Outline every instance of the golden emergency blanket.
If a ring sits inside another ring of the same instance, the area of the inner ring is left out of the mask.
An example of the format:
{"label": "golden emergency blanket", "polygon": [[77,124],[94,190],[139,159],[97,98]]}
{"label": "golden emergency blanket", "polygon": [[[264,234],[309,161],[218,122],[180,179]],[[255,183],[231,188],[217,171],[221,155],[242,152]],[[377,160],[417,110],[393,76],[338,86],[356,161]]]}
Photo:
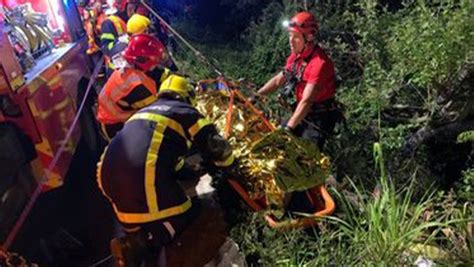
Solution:
{"label": "golden emergency blanket", "polygon": [[[265,197],[269,204],[278,209],[283,209],[285,193],[295,191],[303,191],[323,183],[328,175],[330,166],[328,158],[320,153],[316,145],[309,141],[294,136],[286,131],[276,130],[272,132],[257,113],[248,107],[249,103],[236,95],[233,99],[233,105],[230,107],[231,95],[230,90],[209,90],[198,95],[197,109],[215,124],[222,135],[226,136],[234,149],[234,154],[238,159],[246,179],[249,183],[250,190],[249,195],[253,198]],[[225,131],[228,119],[228,112],[232,112],[230,135],[226,135]]]}

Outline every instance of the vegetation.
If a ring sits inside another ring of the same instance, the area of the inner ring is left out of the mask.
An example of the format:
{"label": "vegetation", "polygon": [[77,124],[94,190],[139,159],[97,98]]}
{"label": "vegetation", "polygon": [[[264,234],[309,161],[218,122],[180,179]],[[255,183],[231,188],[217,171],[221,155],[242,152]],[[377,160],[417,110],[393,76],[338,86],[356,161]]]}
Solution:
{"label": "vegetation", "polygon": [[[258,5],[258,12],[253,13],[254,19],[242,34],[242,38],[228,43],[195,38],[197,29],[187,26],[186,22],[176,25],[214,62],[228,77],[239,78],[244,77],[261,85],[282,66],[288,53],[287,34],[281,27],[281,21],[306,5],[321,21],[320,43],[335,61],[341,83],[338,89],[338,97],[346,108],[347,128],[342,130],[331,140],[328,151],[332,158],[338,185],[332,188],[332,194],[336,196],[338,209],[334,217],[323,220],[318,229],[277,233],[264,225],[259,214],[252,214],[232,230],[232,235],[238,242],[250,265],[286,266],[303,265],[412,265],[416,260],[429,259],[440,264],[472,266],[474,262],[473,175],[474,83],[474,2],[467,0],[452,0],[438,1],[413,0],[396,7],[383,3],[391,1],[297,1],[284,0],[280,1],[264,1],[266,5]],[[181,51],[178,55],[179,62],[186,62],[182,69],[197,79],[216,76],[188,53]],[[270,110],[279,110],[277,102],[271,102]],[[249,5],[258,1],[235,1]],[[201,28],[197,34],[203,36]]]}

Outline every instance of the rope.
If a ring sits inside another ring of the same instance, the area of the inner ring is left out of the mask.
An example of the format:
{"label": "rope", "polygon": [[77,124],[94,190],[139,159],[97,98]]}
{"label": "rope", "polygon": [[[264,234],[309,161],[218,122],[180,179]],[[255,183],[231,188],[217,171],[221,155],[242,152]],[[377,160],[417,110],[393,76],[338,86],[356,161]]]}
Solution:
{"label": "rope", "polygon": [[218,76],[224,76],[223,72],[220,70],[210,61],[198,50],[194,47],[181,35],[172,27],[150,6],[144,1],[146,0],[140,0],[141,4],[150,11],[151,15],[152,14],[176,36],[191,50],[192,50],[195,56],[200,60],[210,67]]}
{"label": "rope", "polygon": [[100,260],[95,263],[94,262],[91,266],[90,264],[89,267],[95,267],[100,265],[112,259],[113,257],[112,255],[108,255],[108,256]]}
{"label": "rope", "polygon": [[48,167],[45,171],[45,174],[40,181],[34,191],[29,201],[23,210],[12,229],[9,233],[4,243],[0,249],[6,251],[7,251],[13,242],[19,231],[23,225],[25,221],[36,201],[42,191],[42,181],[46,180],[46,179],[56,165],[67,144],[67,142],[71,137],[73,131],[79,119],[81,113],[85,105],[87,97],[97,76],[97,75],[103,64],[103,56],[99,62],[96,66],[92,74],[91,80],[89,82],[85,93],[79,108],[75,117],[67,133],[65,138],[53,159],[50,163]]}
{"label": "rope", "polygon": [[[249,105],[248,101],[245,97],[240,91],[239,89],[241,84],[245,82],[248,87],[257,87],[252,83],[248,81],[238,81],[239,85],[240,86],[234,87],[228,87],[231,89],[237,89],[239,93],[238,93],[240,98],[245,102],[246,106],[254,106],[253,104]],[[327,131],[324,131],[318,126],[314,123],[310,121],[307,118],[303,118],[302,121],[303,122],[307,123],[308,126],[324,134],[328,135]],[[293,113],[293,112],[290,107],[283,105],[279,100],[275,103],[283,110],[288,112]],[[268,113],[268,108],[264,106],[260,105],[259,104],[259,108]],[[256,94],[253,91],[252,94]]]}
{"label": "rope", "polygon": [[[191,50],[192,50],[195,56],[213,69],[213,71],[217,73],[219,77],[220,76],[226,78],[226,74],[225,76],[222,71],[221,71],[198,50],[195,48],[182,36],[172,27],[150,6],[144,1],[146,0],[140,0],[141,4],[146,8],[162,23],[176,36]],[[305,118],[302,121],[308,124],[308,126],[318,130],[319,131],[323,132],[321,128],[316,125],[312,122]],[[291,111],[286,107],[285,107],[280,103],[278,103],[283,109]],[[306,2],[305,0],[305,5],[307,5]]]}

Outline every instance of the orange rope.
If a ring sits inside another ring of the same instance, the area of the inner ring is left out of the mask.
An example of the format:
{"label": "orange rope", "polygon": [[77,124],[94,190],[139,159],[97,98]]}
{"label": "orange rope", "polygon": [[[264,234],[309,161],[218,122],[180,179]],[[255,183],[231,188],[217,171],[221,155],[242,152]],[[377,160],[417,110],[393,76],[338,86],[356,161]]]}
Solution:
{"label": "orange rope", "polygon": [[224,136],[226,139],[231,135],[232,131],[232,121],[233,109],[234,99],[235,97],[234,90],[230,90],[230,95],[229,108],[227,114],[226,121],[226,125],[225,129]]}

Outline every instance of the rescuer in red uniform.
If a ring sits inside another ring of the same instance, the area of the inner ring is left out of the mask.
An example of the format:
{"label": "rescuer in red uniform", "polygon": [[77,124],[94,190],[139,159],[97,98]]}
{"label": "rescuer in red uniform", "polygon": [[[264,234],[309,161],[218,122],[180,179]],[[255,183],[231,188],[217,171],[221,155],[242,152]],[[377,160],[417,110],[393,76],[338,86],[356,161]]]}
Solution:
{"label": "rescuer in red uniform", "polygon": [[336,86],[335,68],[332,61],[314,39],[319,27],[315,18],[310,12],[299,12],[291,19],[287,28],[289,32],[289,41],[291,53],[286,62],[285,70],[279,73],[268,81],[265,85],[258,90],[258,94],[265,95],[275,91],[284,85],[280,96],[294,112],[283,126],[298,136],[311,140],[322,149],[326,140],[333,132],[335,125],[342,117],[335,100]]}

